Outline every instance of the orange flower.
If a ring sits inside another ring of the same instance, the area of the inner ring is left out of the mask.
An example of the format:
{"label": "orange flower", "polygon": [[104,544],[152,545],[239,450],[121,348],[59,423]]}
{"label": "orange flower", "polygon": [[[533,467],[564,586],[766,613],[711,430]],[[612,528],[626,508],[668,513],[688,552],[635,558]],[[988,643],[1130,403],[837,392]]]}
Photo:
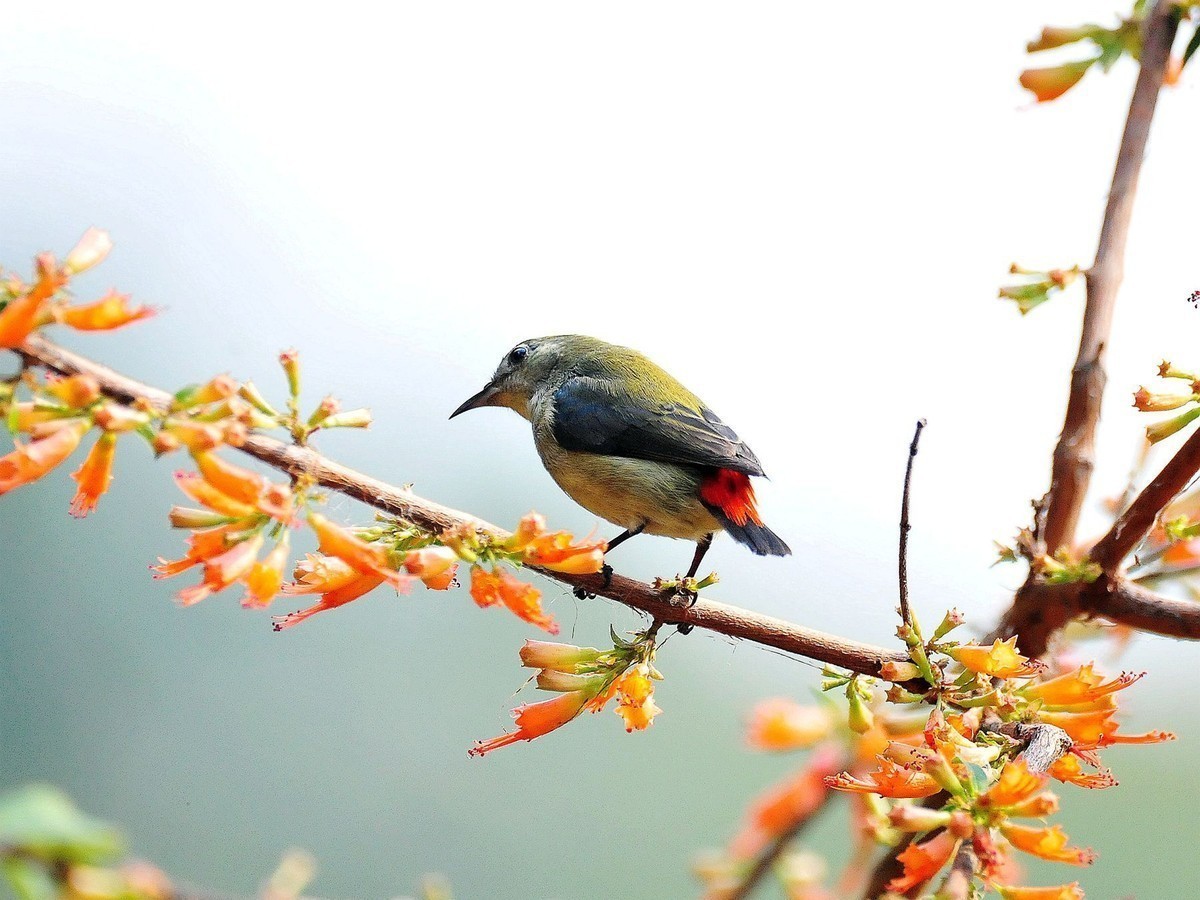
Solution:
{"label": "orange flower", "polygon": [[201,475],[213,487],[228,497],[240,503],[256,506],[267,485],[266,479],[255,473],[232,464],[213,453],[205,451],[192,453]]}
{"label": "orange flower", "polygon": [[832,730],[833,724],[831,713],[823,707],[801,705],[787,698],[776,698],[762,701],[755,706],[747,731],[747,742],[755,749],[770,751],[782,751],[806,748],[828,737]]}
{"label": "orange flower", "polygon": [[19,347],[36,326],[46,303],[68,280],[58,268],[52,254],[42,254],[37,257],[38,280],[28,292],[9,301],[0,312],[0,349],[9,349]]}
{"label": "orange flower", "polygon": [[111,472],[116,446],[117,433],[105,431],[101,433],[80,468],[70,476],[79,484],[71,503],[71,514],[77,517],[83,517],[95,509],[100,496],[106,492],[111,482]]}
{"label": "orange flower", "polygon": [[506,571],[494,569],[490,572],[475,564],[471,569],[471,581],[470,594],[478,606],[485,608],[501,603],[520,618],[552,634],[558,634],[559,627],[552,617],[544,612],[540,603],[540,592],[531,585],[522,582]]}
{"label": "orange flower", "polygon": [[916,798],[929,796],[943,789],[933,777],[918,769],[900,766],[883,756],[879,756],[880,770],[868,773],[861,779],[846,772],[827,778],[825,783],[831,788],[849,792],[874,793],[893,798]]}
{"label": "orange flower", "polygon": [[515,533],[506,542],[507,548],[523,551],[526,563],[569,574],[590,574],[601,571],[606,545],[604,541],[583,541],[573,544],[573,536],[566,532],[547,533],[545,519],[538,513],[532,512],[522,518]]}
{"label": "orange flower", "polygon": [[653,683],[649,676],[649,667],[643,662],[627,670],[616,682],[616,689],[620,697],[615,712],[625,720],[627,732],[647,729],[655,716],[662,712],[653,699]]}
{"label": "orange flower", "polygon": [[915,888],[927,882],[937,874],[955,854],[960,841],[947,831],[943,831],[922,843],[912,842],[897,856],[897,860],[903,864],[903,874],[892,879],[887,885],[888,890],[900,894],[906,894]]}
{"label": "orange flower", "polygon": [[405,556],[404,565],[407,572],[421,579],[427,588],[435,590],[447,590],[455,578],[457,554],[448,547],[430,546],[411,551]]}
{"label": "orange flower", "polygon": [[263,534],[257,531],[252,537],[238,542],[221,554],[207,558],[204,562],[204,573],[202,583],[183,589],[178,596],[179,603],[184,606],[194,605],[212,594],[225,589],[248,574],[255,563],[257,555],[263,544]]}
{"label": "orange flower", "polygon": [[1040,700],[1047,704],[1064,706],[1090,702],[1124,689],[1142,678],[1145,673],[1122,673],[1112,681],[1104,682],[1103,677],[1094,672],[1093,663],[1081,666],[1076,670],[1045,681],[1025,686],[1020,692],[1031,699]]}
{"label": "orange flower", "polygon": [[1047,102],[1058,98],[1077,84],[1095,61],[1095,59],[1068,63],[1053,67],[1028,69],[1021,73],[1019,80],[1020,84],[1035,95],[1037,102]]}
{"label": "orange flower", "polygon": [[48,435],[24,445],[17,443],[14,450],[0,459],[0,495],[41,478],[65,460],[77,447],[83,436],[90,428],[89,423],[76,419],[62,421],[62,425]]}
{"label": "orange flower", "polygon": [[130,305],[130,296],[111,291],[101,299],[90,304],[65,307],[57,311],[56,317],[58,321],[76,329],[86,331],[109,330],[152,316],[155,312],[154,308],[142,305]]}
{"label": "orange flower", "polygon": [[92,227],[87,229],[75,246],[68,254],[62,267],[71,275],[78,274],[98,264],[104,260],[113,247],[111,239],[106,231]]}
{"label": "orange flower", "polygon": [[101,397],[99,385],[95,378],[89,375],[78,374],[64,378],[48,380],[46,391],[61,401],[64,405],[73,409],[83,409]]}
{"label": "orange flower", "polygon": [[491,739],[479,741],[468,751],[470,756],[479,756],[519,741],[530,741],[562,726],[576,717],[582,712],[591,696],[585,691],[571,691],[541,702],[523,705],[512,711],[518,727],[517,731],[505,733]]}
{"label": "orange flower", "polygon": [[1024,759],[1016,759],[1004,767],[999,778],[979,799],[979,805],[996,808],[1010,807],[1026,801],[1042,790],[1047,782],[1047,778],[1030,772]]}
{"label": "orange flower", "polygon": [[281,590],[283,577],[283,570],[290,558],[289,540],[286,534],[276,545],[264,560],[256,561],[245,578],[246,594],[241,603],[243,607],[265,608]]}
{"label": "orange flower", "polygon": [[1085,896],[1077,881],[1069,884],[1050,887],[1029,887],[1009,886],[994,884],[992,886],[1004,900],[1084,900]]}
{"label": "orange flower", "polygon": [[809,818],[820,810],[828,796],[828,779],[845,765],[845,760],[837,748],[829,743],[814,750],[804,767],[784,781],[773,786],[755,800],[749,808],[744,825],[731,844],[731,853],[742,859],[754,857],[773,840]]}
{"label": "orange flower", "polygon": [[1060,781],[1071,783],[1081,787],[1092,789],[1100,789],[1115,786],[1119,783],[1109,770],[1105,769],[1092,773],[1084,771],[1077,756],[1069,754],[1055,761],[1050,767],[1048,771],[1051,776]]}
{"label": "orange flower", "polygon": [[[323,594],[319,602],[313,606],[287,615],[275,617],[273,627],[276,632],[293,626],[315,614],[344,605],[364,595],[385,582],[385,578],[376,574],[362,574],[354,572],[350,580],[328,590]],[[287,589],[292,585],[286,585],[283,593],[299,593],[299,591]]]}
{"label": "orange flower", "polygon": [[211,485],[198,473],[178,471],[173,474],[177,485],[185,494],[204,506],[222,514],[238,518],[253,516],[257,511],[254,506],[234,500]]}
{"label": "orange flower", "polygon": [[948,654],[967,669],[976,673],[1006,679],[1034,674],[1041,669],[1040,664],[1020,654],[1016,648],[1016,636],[1004,641],[997,639],[990,648],[972,644],[965,645],[948,650]]}
{"label": "orange flower", "polygon": [[339,558],[309,553],[305,560],[298,562],[293,573],[294,582],[283,585],[282,592],[290,594],[301,594],[324,593],[337,589],[357,579],[360,574]]}
{"label": "orange flower", "polygon": [[384,547],[364,541],[345,529],[338,527],[320,514],[310,513],[307,519],[317,535],[321,552],[339,558],[361,574],[378,576],[398,590],[407,589],[410,580],[388,564],[388,554]]}
{"label": "orange flower", "polygon": [[1048,860],[1076,865],[1089,865],[1095,860],[1095,853],[1090,849],[1084,849],[1066,846],[1068,839],[1060,826],[1056,825],[1050,828],[1037,828],[1010,823],[999,826],[1002,833],[1015,848]]}

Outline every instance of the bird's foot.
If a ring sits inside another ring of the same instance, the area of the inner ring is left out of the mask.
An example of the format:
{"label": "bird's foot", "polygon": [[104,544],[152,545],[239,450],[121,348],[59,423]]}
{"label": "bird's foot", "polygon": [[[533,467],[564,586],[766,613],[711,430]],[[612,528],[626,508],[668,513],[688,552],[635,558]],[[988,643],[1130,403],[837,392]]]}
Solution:
{"label": "bird's foot", "polygon": [[600,571],[603,577],[603,588],[605,589],[610,588],[614,571],[612,567],[605,562],[602,566]]}
{"label": "bird's foot", "polygon": [[585,587],[575,587],[572,592],[575,597],[580,600],[584,600],[595,599],[596,594],[587,590]]}

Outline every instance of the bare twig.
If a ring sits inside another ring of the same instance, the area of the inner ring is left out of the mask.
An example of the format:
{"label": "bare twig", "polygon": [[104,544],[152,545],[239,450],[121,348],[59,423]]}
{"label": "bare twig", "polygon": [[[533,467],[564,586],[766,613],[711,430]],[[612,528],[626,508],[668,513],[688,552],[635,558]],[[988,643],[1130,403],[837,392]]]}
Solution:
{"label": "bare twig", "polygon": [[[907,656],[901,652],[854,641],[810,629],[770,616],[701,598],[690,608],[673,604],[668,597],[647,584],[615,574],[607,587],[601,574],[572,575],[536,569],[545,576],[625,604],[669,624],[690,624],[732,637],[744,639],[863,674],[878,676],[884,662],[906,662]],[[437,533],[467,524],[503,537],[507,532],[475,516],[436,503],[335,462],[309,448],[286,444],[267,436],[251,434],[238,449],[286,473],[306,477],[319,484],[359,500],[379,510]],[[164,409],[171,399],[166,392],[143,384],[35,335],[30,337],[20,351],[29,362],[63,374],[87,373],[96,379],[105,394],[127,402],[139,400]]]}
{"label": "bare twig", "polygon": [[1086,273],[1087,295],[1080,345],[1072,373],[1070,393],[1062,432],[1054,452],[1045,542],[1050,552],[1072,543],[1093,467],[1094,441],[1106,380],[1103,364],[1117,294],[1123,275],[1124,257],[1136,188],[1156,103],[1166,72],[1170,50],[1179,23],[1173,0],[1158,0],[1145,22],[1141,65],[1121,142],[1094,263]]}
{"label": "bare twig", "polygon": [[927,423],[925,419],[919,419],[916,424],[914,434],[910,445],[904,482],[900,522],[898,571],[900,612],[903,623],[911,626],[912,622],[909,604],[909,597],[907,573],[907,554],[908,534],[910,530],[909,513],[911,478],[919,441],[923,429]]}
{"label": "bare twig", "polygon": [[972,893],[972,883],[979,863],[970,841],[963,841],[959,848],[947,877],[937,896],[946,900],[970,900]]}

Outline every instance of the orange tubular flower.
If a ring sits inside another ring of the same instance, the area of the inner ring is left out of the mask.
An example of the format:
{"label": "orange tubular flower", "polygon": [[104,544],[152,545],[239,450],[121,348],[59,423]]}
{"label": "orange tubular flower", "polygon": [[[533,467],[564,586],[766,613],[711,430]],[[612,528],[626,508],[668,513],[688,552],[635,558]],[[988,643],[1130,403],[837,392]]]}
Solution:
{"label": "orange tubular flower", "polygon": [[58,268],[52,254],[42,254],[37,257],[38,280],[26,293],[11,300],[0,312],[0,349],[11,349],[20,346],[36,326],[47,301],[62,287],[66,284],[67,278]]}
{"label": "orange tubular flower", "polygon": [[115,291],[111,291],[101,299],[90,304],[66,307],[58,311],[56,315],[58,321],[76,329],[86,331],[111,330],[153,315],[155,311],[152,307],[131,305],[129,295],[120,294]]}
{"label": "orange tubular flower", "polygon": [[602,651],[594,648],[527,639],[519,652],[522,666],[532,668],[570,673],[575,673],[580,665],[589,665],[595,663],[602,655]]}
{"label": "orange tubular flower", "polygon": [[177,485],[189,497],[206,507],[222,514],[238,518],[253,516],[257,511],[254,506],[234,500],[212,486],[198,473],[179,471],[173,474]]}
{"label": "orange tubular flower", "polygon": [[471,581],[470,594],[478,606],[485,608],[501,603],[523,620],[553,634],[559,633],[559,627],[552,617],[544,612],[540,603],[540,592],[534,587],[521,581],[506,571],[494,569],[490,572],[475,564],[471,569]]}
{"label": "orange tubular flower", "polygon": [[1145,673],[1122,673],[1112,681],[1104,682],[1103,677],[1094,672],[1093,664],[1086,664],[1076,670],[1042,682],[1024,687],[1021,692],[1028,698],[1040,700],[1047,704],[1064,706],[1091,702],[1124,689],[1143,677]]}
{"label": "orange tubular flower", "polygon": [[387,552],[383,547],[366,542],[345,529],[338,527],[318,513],[309,513],[308,521],[317,535],[321,552],[327,555],[338,557],[360,574],[377,576],[391,585],[398,591],[409,587],[409,578],[388,565]]}
{"label": "orange tubular flower", "polygon": [[979,799],[979,805],[997,808],[1011,807],[1027,801],[1042,790],[1047,785],[1047,777],[1029,772],[1025,759],[1017,759],[1004,767],[999,778]]}
{"label": "orange tubular flower", "polygon": [[1008,886],[996,884],[992,886],[1004,900],[1084,900],[1085,896],[1077,881],[1069,884],[1050,887],[1028,887]]}
{"label": "orange tubular flower", "polygon": [[235,544],[223,553],[206,559],[204,563],[204,577],[200,584],[182,590],[177,597],[182,606],[194,605],[212,594],[223,590],[250,573],[257,559],[257,555],[263,544],[263,534],[259,532],[251,537]]}
{"label": "orange tubular flower", "polygon": [[82,517],[95,509],[100,496],[106,492],[111,482],[111,472],[115,451],[117,434],[113,432],[102,432],[96,441],[81,467],[70,476],[78,483],[78,489],[72,500],[70,509],[73,516]]}
{"label": "orange tubular flower", "polygon": [[747,731],[747,742],[752,748],[768,751],[783,751],[807,748],[829,736],[833,726],[832,716],[826,708],[814,706],[804,706],[784,697],[764,700],[755,706]]}
{"label": "orange tubular flower", "polygon": [[[280,631],[293,626],[315,614],[344,605],[368,593],[384,583],[385,579],[381,575],[353,573],[350,580],[328,590],[322,596],[319,602],[313,606],[287,615],[274,617],[274,631]],[[284,585],[284,593],[300,593],[287,588],[295,586]]]}
{"label": "orange tubular flower", "polygon": [[78,446],[83,436],[90,428],[89,423],[76,419],[63,421],[62,425],[48,435],[24,445],[18,443],[14,450],[0,459],[0,495],[41,478],[65,460]]}
{"label": "orange tubular flower", "polygon": [[946,651],[950,656],[970,671],[992,677],[1009,678],[1031,675],[1041,670],[1040,664],[1020,654],[1016,648],[1016,636],[1004,641],[996,640],[990,648],[972,644],[965,645]]}
{"label": "orange tubular flower", "polygon": [[211,486],[236,502],[256,506],[267,485],[266,479],[250,471],[232,464],[213,453],[205,451],[192,453],[201,475]]}
{"label": "orange tubular flower", "polygon": [[649,676],[649,667],[645,664],[639,664],[626,671],[616,682],[616,690],[620,697],[615,712],[624,719],[627,733],[648,728],[655,716],[662,712],[653,699],[653,683]]}
{"label": "orange tubular flower", "polygon": [[868,773],[862,778],[858,778],[847,772],[828,777],[826,781],[827,786],[837,790],[861,793],[874,793],[893,798],[918,798],[930,796],[943,789],[933,777],[920,770],[901,766],[883,756],[879,756],[880,770]]}
{"label": "orange tubular flower", "polygon": [[1089,789],[1101,789],[1115,786],[1119,783],[1109,770],[1105,769],[1093,773],[1084,771],[1077,756],[1069,754],[1055,761],[1050,767],[1048,771],[1051,776],[1060,781],[1067,782]]}
{"label": "orange tubular flower", "polygon": [[518,707],[513,713],[518,729],[487,740],[478,741],[475,746],[468,751],[470,756],[479,756],[519,741],[530,741],[564,725],[579,715],[591,697],[587,691],[573,691],[560,694],[551,699]]}
{"label": "orange tubular flower", "polygon": [[544,517],[537,513],[531,513],[522,518],[515,533],[505,544],[513,550],[523,550],[526,563],[569,574],[589,574],[599,572],[603,565],[605,542],[584,540],[576,544],[568,532],[547,533]]}
{"label": "orange tubular flower", "polygon": [[245,608],[262,608],[267,606],[281,590],[283,578],[283,570],[290,558],[289,541],[286,534],[276,545],[264,560],[256,561],[245,578],[246,594],[241,603]]}
{"label": "orange tubular flower", "polygon": [[89,375],[78,374],[64,378],[52,380],[48,380],[47,391],[67,406],[73,409],[83,409],[101,397],[99,385],[95,378]]}
{"label": "orange tubular flower", "polygon": [[815,750],[804,767],[784,781],[772,787],[754,801],[747,813],[746,822],[731,843],[731,852],[737,857],[743,859],[754,857],[773,840],[820,810],[829,795],[828,779],[846,763],[836,746],[825,744]]}
{"label": "orange tubular flower", "polygon": [[912,842],[897,856],[897,860],[903,864],[903,874],[891,880],[887,886],[889,891],[901,894],[906,894],[918,886],[926,883],[938,873],[954,855],[958,848],[959,840],[948,831],[944,831],[921,843]]}
{"label": "orange tubular flower", "polygon": [[302,594],[327,593],[353,581],[359,577],[359,573],[339,558],[309,553],[305,560],[298,562],[293,573],[294,582],[283,585],[282,592],[289,594]]}
{"label": "orange tubular flower", "polygon": [[229,549],[228,537],[242,526],[238,523],[230,523],[214,528],[194,531],[188,538],[189,547],[184,557],[174,561],[169,561],[160,557],[157,566],[151,566],[155,580],[174,576],[213,557],[220,555]]}
{"label": "orange tubular flower", "polygon": [[1060,826],[1056,825],[1050,828],[1036,828],[1009,823],[1000,826],[1001,833],[1015,848],[1048,860],[1082,866],[1091,864],[1097,857],[1092,850],[1067,846],[1068,839]]}
{"label": "orange tubular flower", "polygon": [[1033,93],[1039,103],[1057,99],[1077,84],[1096,60],[1092,59],[1058,65],[1054,67],[1028,69],[1021,73],[1019,80],[1021,86]]}

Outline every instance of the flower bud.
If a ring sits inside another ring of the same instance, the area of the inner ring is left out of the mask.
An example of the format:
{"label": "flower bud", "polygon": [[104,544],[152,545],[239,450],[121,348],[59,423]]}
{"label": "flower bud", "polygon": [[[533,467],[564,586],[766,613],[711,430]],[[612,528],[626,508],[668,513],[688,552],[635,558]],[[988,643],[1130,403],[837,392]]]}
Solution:
{"label": "flower bud", "polygon": [[113,245],[108,233],[102,230],[92,227],[87,230],[73,249],[68,254],[64,262],[64,267],[70,275],[74,275],[84,271],[102,262],[111,250]]}
{"label": "flower bud", "polygon": [[238,395],[252,405],[258,410],[267,416],[276,417],[280,414],[272,407],[259,390],[252,382],[247,381],[240,386],[238,390]]}
{"label": "flower bud", "polygon": [[582,647],[554,642],[528,639],[520,651],[521,664],[526,667],[575,673],[581,665],[592,665],[602,656],[602,651],[589,647]]}
{"label": "flower bud", "polygon": [[373,421],[371,410],[363,407],[351,410],[336,413],[327,417],[320,422],[320,427],[327,429],[340,427],[347,428],[369,428]]}
{"label": "flower bud", "polygon": [[951,813],[907,804],[897,804],[890,810],[888,817],[891,824],[901,830],[911,832],[922,832],[945,826],[951,821]]}
{"label": "flower bud", "polygon": [[1021,73],[1019,80],[1020,84],[1034,95],[1038,103],[1051,101],[1061,96],[1077,84],[1096,60],[1089,59],[1046,68],[1028,69]]}
{"label": "flower bud", "polygon": [[1140,411],[1156,412],[1176,409],[1196,400],[1197,396],[1193,394],[1158,394],[1150,392],[1146,387],[1142,386],[1134,395],[1133,405]]}
{"label": "flower bud", "polygon": [[849,705],[848,724],[851,730],[858,734],[864,734],[870,730],[874,723],[874,715],[863,699],[862,693],[853,679],[847,686],[847,697]]}
{"label": "flower bud", "polygon": [[1152,443],[1156,443],[1170,436],[1183,429],[1198,417],[1200,417],[1200,407],[1195,407],[1175,417],[1147,427],[1146,432],[1147,439]]}
{"label": "flower bud", "polygon": [[921,670],[915,663],[905,662],[885,661],[881,667],[880,676],[883,680],[891,682],[901,682],[910,681],[921,677]]}
{"label": "flower bud", "polygon": [[293,399],[298,397],[300,392],[300,365],[298,353],[294,348],[280,352],[279,361],[285,373],[289,389],[289,394]]}

